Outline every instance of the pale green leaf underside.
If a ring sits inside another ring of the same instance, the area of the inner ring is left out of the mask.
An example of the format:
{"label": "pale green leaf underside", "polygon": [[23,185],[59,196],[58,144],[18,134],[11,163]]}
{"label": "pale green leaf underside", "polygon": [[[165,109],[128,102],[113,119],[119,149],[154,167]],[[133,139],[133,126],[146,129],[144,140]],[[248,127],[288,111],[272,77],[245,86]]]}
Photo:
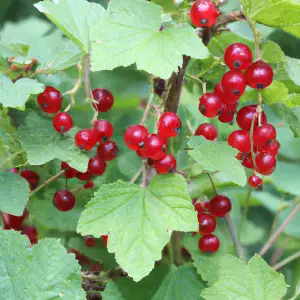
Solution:
{"label": "pale green leaf underside", "polygon": [[182,55],[188,55],[195,58],[204,58],[208,57],[208,51],[198,37],[193,28],[187,25],[171,28],[166,27],[161,31],[159,31],[161,24],[161,7],[143,0],[129,1],[131,0],[112,0],[110,2],[106,16],[95,23],[91,30],[92,50],[91,62],[93,71],[106,70],[111,70],[119,66],[127,66],[136,63],[138,69],[143,70],[165,79],[169,78],[172,72],[178,70],[178,66],[182,65]]}
{"label": "pale green leaf underside", "polygon": [[243,11],[248,18],[268,26],[279,28],[296,36],[300,38],[300,1],[296,0],[267,0],[263,1],[259,0],[242,0]]}
{"label": "pale green leaf underside", "polygon": [[170,238],[170,234],[172,230],[184,231],[197,231],[197,225],[196,213],[193,209],[190,198],[187,192],[187,187],[186,182],[180,175],[174,175],[164,175],[154,177],[149,186],[145,189],[133,184],[119,181],[112,184],[106,184],[101,186],[99,190],[95,193],[95,197],[89,202],[81,216],[78,225],[77,231],[84,235],[92,235],[96,237],[109,233],[108,246],[109,252],[114,252],[117,262],[136,282],[149,274],[154,266],[154,261],[161,259],[161,251]]}
{"label": "pale green leaf underside", "polygon": [[88,157],[77,148],[75,144],[72,136],[69,136],[69,132],[63,136],[56,132],[52,125],[52,121],[41,118],[34,113],[30,113],[26,118],[25,125],[20,126],[17,131],[17,138],[21,143],[27,154],[28,161],[30,165],[41,165],[56,158],[68,162],[71,166],[79,171],[84,172],[87,170],[88,161]]}
{"label": "pale green leaf underside", "polygon": [[230,300],[234,299],[245,300],[280,300],[285,295],[287,290],[283,275],[276,272],[260,257],[256,255],[251,259],[247,265],[240,259],[230,255],[225,255],[222,260],[219,266],[220,268],[220,275],[219,280],[210,287],[206,289],[201,293],[201,297],[206,300]]}
{"label": "pale green leaf underside", "polygon": [[[219,179],[233,182],[239,185],[244,186],[246,183],[246,175],[244,169],[239,161],[235,158],[237,151],[229,146],[226,142],[214,142],[208,141],[201,137],[194,137],[189,140],[189,145],[195,149],[187,152],[200,166],[202,170],[212,172],[217,172],[216,175]],[[195,141],[199,141],[196,144]]]}
{"label": "pale green leaf underside", "polygon": [[29,196],[29,184],[25,179],[18,175],[13,173],[8,172],[0,173],[0,209],[6,213],[18,216],[22,216],[27,201]]}
{"label": "pale green leaf underside", "polygon": [[8,78],[6,76],[0,75],[0,95],[1,93],[0,103],[2,103],[4,107],[11,107],[15,108],[24,109],[25,108],[25,104],[31,94],[38,94],[44,91],[44,84],[39,83],[35,80],[27,78],[23,78],[19,79],[15,84]]}
{"label": "pale green leaf underside", "polygon": [[53,299],[80,300],[85,299],[85,293],[81,287],[81,276],[80,267],[73,254],[67,254],[66,250],[56,239],[44,239],[31,248],[27,236],[23,235],[15,231],[6,231],[0,230],[0,298],[10,300],[30,300],[39,299],[48,300]]}

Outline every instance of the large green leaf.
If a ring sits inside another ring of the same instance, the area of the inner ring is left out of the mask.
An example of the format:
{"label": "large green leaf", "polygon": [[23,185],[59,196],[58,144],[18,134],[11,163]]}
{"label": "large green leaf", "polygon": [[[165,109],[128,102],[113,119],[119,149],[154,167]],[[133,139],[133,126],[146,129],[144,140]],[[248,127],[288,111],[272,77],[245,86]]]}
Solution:
{"label": "large green leaf", "polygon": [[91,29],[92,49],[91,65],[93,71],[102,70],[110,70],[120,66],[127,66],[136,63],[138,69],[143,70],[165,79],[169,78],[172,72],[178,70],[178,66],[182,65],[182,55],[187,55],[196,58],[204,58],[208,56],[208,52],[192,27],[186,25],[182,25],[175,27],[166,27],[160,32],[160,27],[162,23],[161,16],[161,8],[157,5],[141,0],[132,1],[130,0],[111,0],[105,18],[99,19]]}
{"label": "large green leaf", "polygon": [[216,177],[224,181],[230,181],[243,186],[246,184],[246,175],[244,169],[239,161],[235,158],[237,151],[229,146],[227,142],[220,142],[218,141],[214,142],[208,141],[202,137],[192,137],[188,143],[190,147],[194,148],[194,150],[189,150],[188,152],[191,157],[197,162],[204,171],[217,172]]}
{"label": "large green leaf", "polygon": [[18,175],[13,173],[8,172],[0,173],[0,209],[6,213],[18,216],[22,216],[27,201],[29,196],[29,184],[25,179]]}
{"label": "large green leaf", "polygon": [[74,140],[72,135],[74,132],[72,130],[63,136],[55,131],[51,121],[41,118],[34,113],[29,113],[25,121],[25,125],[19,127],[17,131],[17,138],[21,143],[27,154],[28,160],[31,165],[41,165],[56,158],[68,162],[71,166],[79,171],[84,172],[87,170],[88,161],[88,157],[75,146]]}
{"label": "large green leaf", "polygon": [[225,255],[222,259],[219,268],[220,275],[219,280],[210,287],[206,289],[201,293],[201,297],[207,300],[229,300],[234,299],[257,300],[270,300],[281,299],[286,294],[287,288],[283,275],[276,272],[260,257],[256,255],[251,259],[247,265],[240,259],[230,255]]}
{"label": "large green leaf", "polygon": [[65,299],[80,300],[85,299],[85,293],[81,287],[81,276],[80,267],[75,259],[74,254],[67,254],[65,249],[56,239],[44,239],[31,248],[27,236],[23,235],[15,231],[6,231],[0,230],[0,272],[1,276],[0,291],[1,299],[14,300],[20,299],[24,300],[43,299]]}
{"label": "large green leaf", "polygon": [[27,78],[23,78],[19,79],[15,84],[6,76],[0,75],[0,92],[1,96],[0,103],[2,103],[4,107],[11,107],[21,109],[23,110],[25,108],[25,104],[31,94],[38,94],[44,91],[44,84],[39,83],[35,80]]}
{"label": "large green leaf", "polygon": [[196,215],[187,192],[187,184],[183,177],[176,174],[174,175],[163,175],[154,177],[149,186],[145,189],[133,184],[119,181],[112,184],[102,185],[96,193],[94,198],[89,202],[81,216],[78,225],[77,231],[84,235],[92,235],[96,237],[109,233],[108,248],[109,252],[115,252],[117,262],[137,282],[148,274],[154,266],[154,261],[161,259],[161,251],[170,238],[170,234],[172,230],[184,231],[197,231],[197,224]]}
{"label": "large green leaf", "polygon": [[300,74],[300,60],[298,59],[293,58],[286,56],[286,58],[285,69],[291,79],[296,85],[300,85],[299,72]]}
{"label": "large green leaf", "polygon": [[250,19],[269,26],[279,28],[300,38],[300,4],[298,0],[267,0],[263,1],[259,0],[241,0],[242,5],[244,14]]}
{"label": "large green leaf", "polygon": [[288,95],[288,90],[283,83],[278,81],[274,81],[270,86],[262,90],[262,95],[264,103],[271,105],[275,103],[285,103],[285,99],[287,99]]}

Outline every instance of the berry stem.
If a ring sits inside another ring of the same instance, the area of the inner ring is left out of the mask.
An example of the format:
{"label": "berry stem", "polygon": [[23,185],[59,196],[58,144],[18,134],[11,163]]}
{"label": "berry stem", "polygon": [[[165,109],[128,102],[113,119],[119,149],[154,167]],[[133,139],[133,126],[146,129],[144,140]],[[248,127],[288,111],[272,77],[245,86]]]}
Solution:
{"label": "berry stem", "polygon": [[263,247],[259,253],[260,256],[262,256],[270,249],[273,244],[284,230],[289,223],[296,215],[300,210],[300,202],[291,213],[281,225],[269,239],[265,245]]}
{"label": "berry stem", "polygon": [[191,75],[187,73],[184,75],[187,76],[187,77],[192,79],[198,82],[202,85],[203,83],[204,82],[197,77],[192,75]]}
{"label": "berry stem", "polygon": [[261,55],[260,53],[259,42],[258,35],[255,29],[255,22],[250,22],[248,19],[248,23],[253,33],[254,38],[255,50],[255,54],[256,60],[260,59]]}
{"label": "berry stem", "polygon": [[271,229],[270,236],[272,236],[275,230],[279,217],[281,212],[284,207],[283,204],[285,196],[285,194],[283,194],[280,201],[280,205],[277,211],[276,212],[273,223]]}
{"label": "berry stem", "polygon": [[143,171],[143,167],[141,167],[138,171],[133,177],[130,182],[131,183],[135,183],[138,178],[139,178]]}
{"label": "berry stem", "polygon": [[141,120],[139,124],[142,125],[145,123],[149,115],[150,111],[151,110],[153,101],[155,97],[155,94],[151,92],[150,97],[149,97],[147,105]]}
{"label": "berry stem", "polygon": [[211,174],[207,172],[204,173],[208,176],[208,177],[212,185],[212,187],[216,195],[218,195],[217,190],[212,178]]}
{"label": "berry stem", "polygon": [[170,265],[173,265],[174,263],[174,254],[173,247],[171,241],[170,240],[168,244],[167,245],[167,246],[169,257]]}
{"label": "berry stem", "polygon": [[282,267],[296,259],[300,257],[300,251],[298,251],[292,255],[289,256],[280,262],[278,263],[271,267],[275,270],[281,269]]}
{"label": "berry stem", "polygon": [[181,232],[177,231],[174,231],[172,235],[173,244],[174,250],[174,261],[177,266],[179,266],[183,264],[183,260],[181,252]]}
{"label": "berry stem", "polygon": [[246,219],[249,207],[249,203],[251,198],[252,190],[253,190],[249,185],[245,201],[244,208],[242,213],[242,217],[239,228],[238,232],[238,236],[240,240],[240,238],[242,233],[243,226]]}
{"label": "berry stem", "polygon": [[38,192],[46,186],[52,182],[56,180],[63,175],[64,175],[65,171],[66,170],[63,170],[61,171],[57,174],[47,180],[33,191],[29,194],[29,198],[36,194]]}

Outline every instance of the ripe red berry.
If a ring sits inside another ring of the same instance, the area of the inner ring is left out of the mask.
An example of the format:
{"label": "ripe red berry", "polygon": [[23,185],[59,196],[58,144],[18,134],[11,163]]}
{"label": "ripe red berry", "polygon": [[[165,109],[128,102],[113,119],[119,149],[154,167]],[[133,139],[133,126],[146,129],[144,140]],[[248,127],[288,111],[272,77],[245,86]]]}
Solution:
{"label": "ripe red berry", "polygon": [[97,137],[97,140],[101,143],[106,143],[113,135],[114,129],[112,124],[106,120],[102,119],[101,120],[97,120],[94,124],[94,125],[93,129]]}
{"label": "ripe red berry", "polygon": [[[237,114],[236,119],[237,122],[240,127],[240,128],[245,130],[250,131],[253,118],[255,118],[254,121],[254,129],[258,127],[258,118],[259,114],[256,111],[257,105],[249,105],[240,109]],[[263,111],[261,114],[261,124],[263,124],[267,123],[267,119],[265,114]]]}
{"label": "ripe red berry", "polygon": [[94,175],[99,176],[103,174],[105,172],[107,164],[105,160],[102,158],[98,156],[96,156],[89,159],[88,167],[88,171]]}
{"label": "ripe red berry", "polygon": [[52,114],[56,113],[61,109],[62,103],[62,97],[60,92],[56,89],[52,87],[48,86],[43,90],[45,91],[38,95],[37,100],[37,101],[41,108],[44,112]]}
{"label": "ripe red berry", "polygon": [[248,46],[244,44],[240,43],[236,43],[229,45],[226,49],[224,55],[224,59],[227,66],[232,70],[244,70],[248,68],[252,63],[252,52]]}
{"label": "ripe red berry", "polygon": [[146,157],[150,158],[154,160],[160,160],[165,157],[167,149],[167,140],[163,137],[156,134],[152,134],[148,136],[148,137],[145,141],[144,147],[143,147],[142,151]]}
{"label": "ripe red berry", "polygon": [[81,264],[90,265],[90,263],[89,259],[78,251],[74,249],[70,249],[72,250],[70,252],[75,254],[76,261],[77,259],[80,263]]}
{"label": "ripe red berry", "polygon": [[102,235],[101,237],[103,240],[105,245],[107,246],[108,242],[108,235]]}
{"label": "ripe red berry", "polygon": [[30,241],[31,245],[33,245],[37,243],[38,241],[38,234],[37,229],[33,226],[23,225],[21,229],[22,233],[23,234],[27,235]]}
{"label": "ripe red berry", "polygon": [[276,157],[271,154],[267,152],[258,152],[255,158],[255,166],[256,166],[255,170],[259,173],[265,175],[270,175],[274,170],[276,166]]}
{"label": "ripe red berry", "polygon": [[207,235],[204,235],[199,239],[198,246],[201,252],[216,252],[219,248],[220,244],[219,240],[215,235],[211,234]]}
{"label": "ripe red berry", "polygon": [[96,241],[94,237],[92,236],[87,236],[84,238],[84,242],[85,246],[90,247],[95,247],[96,245]]}
{"label": "ripe red berry", "polygon": [[270,124],[265,124],[263,125],[258,127],[254,130],[253,135],[253,141],[256,146],[266,146],[269,141],[276,139],[276,129]]}
{"label": "ripe red berry", "polygon": [[155,161],[154,162],[154,167],[159,174],[164,174],[176,169],[177,167],[176,159],[171,155],[170,154],[166,154],[161,160]]}
{"label": "ripe red berry", "polygon": [[270,85],[272,83],[273,79],[274,72],[271,66],[265,62],[261,60],[259,60],[255,62],[246,70],[245,74],[245,78],[248,85],[253,88],[258,89],[263,89]]}
{"label": "ripe red berry", "polygon": [[61,133],[62,134],[68,131],[72,128],[73,124],[73,120],[71,116],[68,114],[64,112],[59,112],[61,113],[56,114],[53,119],[53,126],[57,132]]}
{"label": "ripe red berry", "polygon": [[202,202],[197,202],[192,205],[194,205],[194,209],[198,212],[198,214],[202,213],[204,211],[204,207]]}
{"label": "ripe red berry", "polygon": [[199,233],[203,235],[211,234],[215,229],[216,227],[216,221],[214,217],[212,215],[203,213],[202,214],[198,214],[199,229]]}
{"label": "ripe red berry", "polygon": [[251,145],[249,132],[245,130],[236,130],[231,133],[228,138],[228,144],[232,147],[237,149],[242,152],[249,152],[251,149]]}
{"label": "ripe red berry", "polygon": [[218,118],[219,121],[223,123],[229,123],[233,122],[235,113],[235,109],[233,110],[229,109],[228,106],[229,105],[224,105],[224,108],[222,112]]}
{"label": "ripe red berry", "polygon": [[106,161],[110,161],[114,159],[117,156],[118,152],[118,148],[117,144],[113,141],[109,141],[106,143],[102,143],[98,146],[97,151],[98,156],[102,158]]}
{"label": "ripe red berry", "polygon": [[29,184],[30,188],[31,191],[35,189],[37,187],[40,180],[40,177],[36,172],[29,170],[24,169],[20,174],[20,176],[26,179]]}
{"label": "ripe red berry", "polygon": [[216,116],[220,114],[222,110],[223,104],[220,98],[216,95],[212,93],[206,93],[201,96],[199,106],[199,111],[205,116],[211,118]]}
{"label": "ripe red berry", "polygon": [[94,188],[94,182],[92,181],[88,181],[87,183],[83,185],[83,188],[86,189],[90,189]]}
{"label": "ripe red berry", "polygon": [[203,202],[204,211],[205,210],[209,211],[210,203],[209,201],[207,201]]}
{"label": "ripe red berry", "polygon": [[242,160],[242,165],[246,167],[247,168],[253,169],[254,167],[253,161],[252,158],[251,152],[246,152],[248,153],[243,153]]}
{"label": "ripe red berry", "polygon": [[76,170],[72,168],[67,164],[69,163],[63,162],[61,164],[61,170],[65,170],[65,177],[68,178],[72,178],[76,177],[76,176],[79,172]]}
{"label": "ripe red berry", "polygon": [[88,171],[83,173],[81,172],[77,173],[76,176],[79,180],[84,181],[89,181],[92,177],[92,173]]}
{"label": "ripe red berry", "polygon": [[113,95],[109,90],[102,88],[97,88],[92,91],[93,99],[98,103],[93,103],[94,108],[101,112],[106,112],[110,110],[113,105],[114,101],[114,99]]}
{"label": "ripe red berry", "polygon": [[82,150],[88,151],[90,150],[96,145],[97,141],[97,136],[94,131],[95,130],[89,129],[83,129],[79,131],[78,131],[75,136],[75,142],[78,147]]}
{"label": "ripe red berry", "polygon": [[72,209],[74,207],[76,198],[75,197],[70,191],[66,190],[60,190],[56,192],[53,197],[53,204],[58,210],[63,211],[68,211]]}
{"label": "ripe red berry", "polygon": [[204,123],[204,124],[199,125],[194,134],[196,136],[203,136],[208,140],[215,140],[217,137],[217,131],[214,125],[208,123]]}
{"label": "ripe red berry", "polygon": [[218,96],[222,102],[222,103],[227,104],[236,104],[239,99],[239,97],[233,96],[226,94],[225,93],[223,89],[222,84],[221,82],[220,82],[216,84],[214,88],[214,94]]}
{"label": "ripe red berry", "polygon": [[[261,178],[256,175],[251,175],[248,179],[248,183],[251,187],[255,188],[257,187],[261,190],[263,185],[263,181],[262,178]],[[262,187],[259,187],[260,186]]]}
{"label": "ripe red berry", "polygon": [[272,140],[268,142],[265,146],[261,147],[260,146],[260,151],[263,152],[267,152],[273,155],[274,156],[276,156],[278,152],[280,147],[280,143],[276,140]]}
{"label": "ripe red berry", "polygon": [[190,15],[191,21],[195,26],[200,27],[209,27],[213,26],[216,22],[216,20],[220,14],[219,10],[216,7],[214,3],[210,0],[197,0],[192,6],[190,11]]}
{"label": "ripe red berry", "polygon": [[166,138],[175,137],[180,131],[182,127],[181,121],[177,114],[172,112],[164,112],[159,119],[157,124],[158,128],[158,134]]}
{"label": "ripe red berry", "polygon": [[28,210],[27,212],[26,208],[21,216],[16,216],[12,215],[2,212],[2,220],[4,225],[4,229],[7,230],[11,229],[16,230],[20,230],[25,219],[26,219],[28,215]]}
{"label": "ripe red berry", "polygon": [[141,125],[132,125],[127,128],[125,133],[124,136],[124,141],[128,148],[129,148],[132,150],[138,150],[143,147],[146,140],[149,134],[147,129],[143,126]]}
{"label": "ripe red berry", "polygon": [[229,198],[223,195],[216,195],[215,197],[210,200],[209,211],[213,216],[218,217],[223,217],[228,213],[230,212],[232,207],[231,202]]}
{"label": "ripe red berry", "polygon": [[228,94],[229,97],[236,97],[236,99],[237,99],[242,96],[246,88],[246,82],[243,73],[239,71],[229,71],[223,76],[222,81],[222,87],[225,94]]}
{"label": "ripe red berry", "polygon": [[139,157],[143,159],[146,158],[148,157],[142,152],[144,151],[138,150],[136,152]]}

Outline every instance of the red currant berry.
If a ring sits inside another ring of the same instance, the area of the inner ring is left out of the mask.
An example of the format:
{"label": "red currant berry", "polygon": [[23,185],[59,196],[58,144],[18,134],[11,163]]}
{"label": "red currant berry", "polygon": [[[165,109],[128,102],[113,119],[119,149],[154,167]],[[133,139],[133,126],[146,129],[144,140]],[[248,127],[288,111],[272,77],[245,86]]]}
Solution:
{"label": "red currant berry", "polygon": [[18,174],[18,170],[15,168],[11,168],[7,171],[13,173]]}
{"label": "red currant berry", "polygon": [[234,43],[227,47],[224,54],[224,59],[227,66],[232,70],[244,70],[248,68],[252,63],[252,52],[248,46],[244,44],[240,43]]}
{"label": "red currant berry", "polygon": [[198,246],[201,252],[216,252],[219,248],[220,244],[219,240],[215,235],[211,234],[207,235],[204,235],[199,239]]}
{"label": "red currant berry", "polygon": [[154,161],[154,167],[159,174],[164,174],[176,169],[177,167],[176,159],[171,155],[170,154],[166,154],[165,157],[158,161]]}
{"label": "red currant berry", "polygon": [[105,172],[107,164],[104,159],[98,156],[96,156],[89,159],[88,167],[88,171],[94,175],[100,176],[101,175]]}
{"label": "red currant berry", "polygon": [[278,152],[280,147],[280,143],[276,140],[272,140],[268,142],[265,146],[261,147],[260,146],[260,151],[263,152],[267,152],[273,155],[274,156],[276,156]]}
{"label": "red currant berry", "polygon": [[102,235],[101,237],[103,240],[105,245],[107,246],[108,244],[108,235]]}
{"label": "red currant berry", "polygon": [[246,88],[246,82],[243,74],[239,71],[229,71],[223,76],[222,81],[222,86],[224,93],[229,95],[229,97],[238,97],[238,98],[242,96]]}
{"label": "red currant berry", "polygon": [[209,211],[210,203],[209,201],[207,201],[203,202],[204,211],[205,210]]}
{"label": "red currant berry", "polygon": [[159,119],[157,124],[158,128],[158,134],[166,138],[175,137],[180,131],[182,127],[181,121],[179,117],[175,113],[171,112],[164,112]]}
{"label": "red currant berry", "polygon": [[53,126],[57,132],[61,133],[62,134],[68,131],[72,128],[73,124],[73,120],[71,116],[68,114],[64,112],[59,112],[61,113],[56,114],[53,119]]}
{"label": "red currant berry", "polygon": [[62,103],[62,97],[60,92],[54,88],[49,86],[47,86],[44,91],[44,92],[38,95],[37,100],[37,101],[41,108],[44,112],[52,114],[56,113],[61,109]]}
{"label": "red currant berry", "polygon": [[90,189],[94,188],[94,182],[92,181],[88,181],[87,183],[83,185],[83,188],[86,189]]}
{"label": "red currant berry", "polygon": [[197,0],[192,6],[190,11],[190,15],[191,21],[196,27],[209,27],[213,26],[216,22],[216,20],[220,14],[219,10],[216,7],[214,3],[210,0]]}
{"label": "red currant berry", "polygon": [[222,102],[222,103],[227,104],[236,104],[239,99],[239,97],[233,96],[229,96],[229,95],[224,93],[224,91],[222,87],[222,83],[220,82],[216,84],[214,88],[214,94],[218,96]]}
{"label": "red currant berry", "polygon": [[124,141],[128,148],[129,148],[132,150],[138,150],[143,147],[146,140],[149,134],[147,129],[143,126],[141,125],[132,125],[127,128],[125,133],[124,136]]}
{"label": "red currant berry", "polygon": [[229,198],[223,195],[216,195],[215,197],[210,200],[209,211],[213,216],[218,217],[223,217],[228,213],[230,212],[232,207],[231,202]]}
{"label": "red currant berry", "polygon": [[11,229],[16,230],[20,230],[24,221],[27,218],[28,214],[28,210],[27,212],[26,208],[21,216],[16,216],[12,215],[2,212],[2,220],[4,225],[4,229],[7,230]]}
{"label": "red currant berry", "polygon": [[262,178],[259,177],[255,175],[251,175],[248,179],[248,183],[251,187],[256,188],[260,186],[263,186],[263,182]]}
{"label": "red currant berry", "polygon": [[101,112],[105,112],[109,111],[112,107],[114,103],[114,99],[113,95],[109,90],[102,88],[97,88],[92,91],[93,99],[98,103],[93,103],[94,108]]}
{"label": "red currant berry", "polygon": [[100,143],[106,143],[113,135],[114,130],[113,125],[109,122],[103,119],[99,120],[97,120],[94,124],[93,131],[96,133],[97,139]]}
{"label": "red currant berry", "polygon": [[220,98],[216,95],[212,93],[206,93],[201,96],[199,106],[199,111],[205,116],[210,118],[214,117],[218,115],[222,112],[223,104]]}
{"label": "red currant berry", "polygon": [[145,155],[143,152],[144,151],[138,150],[136,152],[139,157],[143,159],[146,158],[148,157],[146,156]]}
{"label": "red currant berry", "polygon": [[269,141],[276,139],[276,129],[270,124],[265,124],[263,125],[258,127],[254,130],[253,135],[253,141],[256,146],[266,146]]}
{"label": "red currant berry", "polygon": [[77,173],[76,177],[80,180],[83,181],[90,181],[90,180],[92,177],[92,173],[88,171],[83,173],[81,172]]}
{"label": "red currant berry", "polygon": [[90,263],[89,259],[78,251],[74,249],[70,249],[72,250],[70,252],[74,254],[75,254],[76,261],[77,259],[81,265],[82,264],[89,265]]}
{"label": "red currant berry", "polygon": [[243,153],[242,161],[242,165],[246,167],[247,168],[253,169],[254,167],[254,166],[252,158],[251,152],[246,152],[248,153]]}
{"label": "red currant berry", "polygon": [[92,236],[87,236],[84,238],[84,242],[85,246],[90,247],[95,247],[96,245],[96,241],[94,237]]}
{"label": "red currant berry", "polygon": [[211,234],[215,229],[216,227],[216,222],[215,218],[211,215],[210,214],[200,213],[202,214],[198,214],[199,229],[199,233],[203,235]]}
{"label": "red currant berry", "polygon": [[223,123],[233,123],[235,112],[236,111],[229,111],[225,106],[225,108],[222,112],[218,118],[219,121]]}
{"label": "red currant berry", "polygon": [[98,156],[102,158],[106,161],[110,161],[114,159],[117,156],[118,152],[118,148],[117,144],[113,141],[108,141],[106,144],[102,143],[98,146],[97,151]]}
{"label": "red currant berry", "polygon": [[228,144],[232,147],[237,149],[242,152],[249,152],[251,149],[251,145],[249,132],[245,130],[236,130],[231,133],[228,138]]}
{"label": "red currant berry", "polygon": [[214,125],[208,123],[204,123],[204,124],[199,125],[194,134],[196,136],[203,136],[208,140],[216,140],[217,136],[217,131]]}
{"label": "red currant berry", "polygon": [[78,131],[75,136],[75,142],[78,147],[82,150],[88,151],[90,150],[96,145],[97,141],[97,136],[93,130],[91,129],[84,129],[79,131]]}
{"label": "red currant berry", "polygon": [[270,85],[272,83],[273,79],[274,72],[271,66],[265,62],[261,60],[259,60],[255,62],[246,70],[245,74],[245,78],[248,85],[253,88],[258,89],[263,89]]}
{"label": "red currant berry", "polygon": [[[240,109],[238,113],[237,112],[236,120],[240,128],[245,130],[250,131],[253,118],[255,118],[254,121],[254,128],[255,130],[258,126],[258,119],[259,113],[256,112],[257,106],[258,105],[249,105]],[[265,114],[263,111],[261,114],[261,124],[263,124],[267,123],[267,119]]]}
{"label": "red currant berry", "polygon": [[76,176],[79,172],[76,170],[70,167],[66,162],[62,162],[61,165],[61,170],[65,170],[65,177],[68,178],[72,178],[76,177]]}
{"label": "red currant berry", "polygon": [[76,198],[75,197],[70,191],[66,190],[60,190],[56,192],[53,197],[53,204],[58,210],[63,211],[68,211],[72,209],[74,207]]}
{"label": "red currant berry", "polygon": [[274,171],[276,164],[276,160],[275,156],[267,152],[258,152],[255,158],[255,166],[256,166],[255,170],[259,173],[263,175],[269,175]]}
{"label": "red currant berry", "polygon": [[29,184],[30,188],[31,191],[35,189],[37,187],[40,180],[40,176],[35,172],[30,170],[23,170],[20,174],[20,176],[26,179]]}
{"label": "red currant berry", "polygon": [[154,160],[159,160],[163,159],[166,155],[167,148],[167,140],[163,137],[156,134],[150,134],[146,140],[143,148],[142,151],[146,157],[150,158]]}
{"label": "red currant berry", "polygon": [[201,202],[198,202],[194,203],[194,208],[198,213],[199,214],[203,212],[204,211],[204,207],[202,203]]}
{"label": "red currant berry", "polygon": [[27,235],[30,241],[31,245],[33,245],[37,243],[38,241],[38,234],[37,229],[33,226],[23,225],[21,229],[22,233],[23,234]]}

